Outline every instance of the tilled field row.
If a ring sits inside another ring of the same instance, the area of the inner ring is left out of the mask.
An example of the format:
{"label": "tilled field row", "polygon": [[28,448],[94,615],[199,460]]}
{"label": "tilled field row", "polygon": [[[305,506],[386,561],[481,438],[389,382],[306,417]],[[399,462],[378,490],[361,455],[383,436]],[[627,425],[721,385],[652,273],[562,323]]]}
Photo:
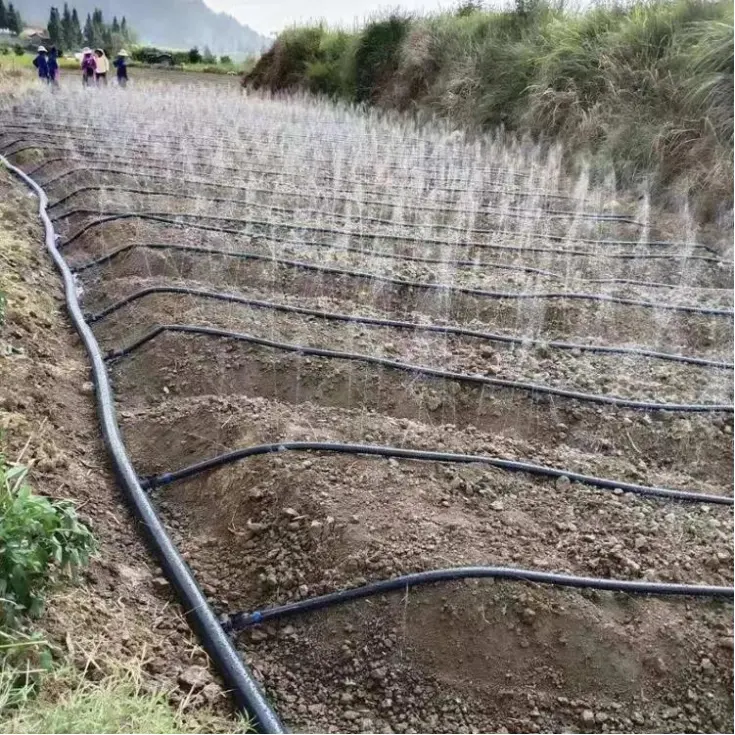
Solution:
{"label": "tilled field row", "polygon": [[[624,580],[732,585],[732,311],[730,254],[717,243],[701,243],[686,227],[656,226],[637,204],[624,212],[596,209],[613,195],[561,177],[555,160],[493,142],[473,150],[437,137],[399,144],[406,131],[319,105],[255,100],[233,111],[212,96],[198,143],[188,127],[193,103],[172,94],[157,99],[161,119],[141,124],[138,136],[107,142],[100,117],[83,105],[76,121],[57,97],[42,116],[60,127],[36,139],[22,122],[0,138],[48,186],[63,253],[75,270],[84,309],[104,350],[127,448],[153,499],[211,603],[232,630],[245,613],[412,572],[469,565],[498,565]],[[248,628],[237,637],[249,664],[289,726],[300,731],[720,731],[732,717],[731,611],[718,602],[633,597],[484,580],[417,588]],[[292,442],[366,445],[477,455],[475,463],[423,461],[311,450],[245,458],[174,482],[170,473],[236,449]],[[137,93],[115,97],[116,112],[134,121],[143,111]],[[645,488],[700,493],[687,503],[644,493]],[[502,466],[503,460],[532,463],[547,473]],[[676,411],[625,403],[686,403]]]}

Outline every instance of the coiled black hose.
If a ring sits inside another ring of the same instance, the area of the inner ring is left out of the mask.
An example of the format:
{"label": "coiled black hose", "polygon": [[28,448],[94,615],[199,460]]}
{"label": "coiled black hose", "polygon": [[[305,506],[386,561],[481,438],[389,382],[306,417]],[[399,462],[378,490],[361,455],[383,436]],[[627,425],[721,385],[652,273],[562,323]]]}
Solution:
{"label": "coiled black hose", "polygon": [[234,633],[255,625],[290,616],[324,609],[360,599],[396,591],[404,591],[417,586],[468,579],[492,578],[558,586],[625,593],[667,596],[691,596],[730,600],[735,593],[732,587],[635,581],[584,577],[509,567],[476,566],[432,570],[409,574],[294,602],[250,612],[239,612],[228,616],[222,623],[225,630]]}
{"label": "coiled black hose", "polygon": [[175,471],[139,479],[141,487],[150,490],[192,477],[205,472],[252,457],[290,451],[299,452],[320,452],[355,455],[374,456],[412,460],[462,464],[479,464],[491,466],[501,469],[557,479],[565,477],[574,482],[604,490],[628,492],[651,498],[731,506],[734,502],[733,497],[647,486],[592,476],[542,465],[481,455],[472,455],[411,449],[387,446],[328,442],[280,442],[252,446],[228,452]]}
{"label": "coiled black hose", "polygon": [[660,352],[639,348],[550,341],[485,332],[449,325],[423,324],[397,320],[337,313],[243,297],[239,295],[178,286],[154,286],[142,289],[110,305],[97,313],[85,315],[88,323],[96,323],[129,304],[151,295],[159,294],[190,295],[194,297],[239,304],[252,307],[321,318],[328,320],[441,334],[482,339],[487,341],[526,346],[542,345],[548,348],[606,354],[616,354],[636,356],[720,369],[733,369],[733,363],[691,356]]}
{"label": "coiled black hose", "polygon": [[145,492],[141,487],[122,440],[117,422],[113,396],[104,361],[92,331],[85,322],[78,300],[73,276],[56,246],[56,237],[52,223],[46,212],[47,198],[43,189],[20,169],[12,165],[4,156],[0,156],[0,161],[34,191],[39,199],[39,215],[44,225],[46,247],[63,279],[67,306],[72,321],[84,344],[91,361],[102,434],[117,478],[140,520],[149,541],[158,556],[165,574],[176,591],[189,621],[197,631],[204,647],[227,684],[232,690],[238,706],[253,716],[260,731],[270,733],[281,733],[285,731],[277,716],[266,700],[259,686],[226,635],[187,566],[179,554]]}
{"label": "coiled black hose", "polygon": [[229,339],[302,355],[313,356],[372,364],[420,375],[478,385],[487,385],[528,392],[532,395],[550,395],[562,398],[637,410],[682,412],[687,413],[733,412],[733,404],[682,404],[639,401],[601,394],[585,393],[526,382],[463,374],[374,356],[279,342],[242,333],[209,327],[179,324],[169,324],[156,327],[125,347],[111,351],[106,355],[106,360],[114,360],[128,355],[165,332]]}

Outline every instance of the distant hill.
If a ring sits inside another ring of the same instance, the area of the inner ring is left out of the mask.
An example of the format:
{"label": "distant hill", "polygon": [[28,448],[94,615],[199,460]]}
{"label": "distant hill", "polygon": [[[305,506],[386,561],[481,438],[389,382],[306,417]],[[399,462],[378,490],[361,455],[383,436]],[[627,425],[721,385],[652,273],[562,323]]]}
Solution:
{"label": "distant hill", "polygon": [[[201,49],[207,45],[215,54],[232,53],[257,53],[268,47],[271,41],[248,26],[242,24],[230,15],[213,11],[201,0],[71,0],[70,7],[76,7],[83,25],[87,14],[98,8],[102,10],[105,20],[109,23],[114,16],[127,18],[129,24],[137,33],[142,43],[171,48],[187,49],[197,45]],[[46,25],[51,4],[63,9],[63,0],[15,0],[15,4],[26,23]]]}

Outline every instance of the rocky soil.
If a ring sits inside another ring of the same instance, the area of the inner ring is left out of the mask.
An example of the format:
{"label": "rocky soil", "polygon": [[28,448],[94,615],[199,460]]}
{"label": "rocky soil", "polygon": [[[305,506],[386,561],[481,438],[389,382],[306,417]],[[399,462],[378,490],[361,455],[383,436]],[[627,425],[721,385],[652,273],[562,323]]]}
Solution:
{"label": "rocky soil", "polygon": [[[438,136],[415,140],[383,121],[360,122],[325,109],[275,101],[240,106],[240,121],[213,95],[205,112],[174,92],[160,100],[161,120],[144,121],[144,97],[115,98],[101,119],[123,113],[139,121],[138,134],[109,142],[88,111],[77,120],[60,100],[54,112],[60,128],[17,156],[48,188],[65,256],[75,268],[84,307],[90,316],[148,287],[185,287],[335,314],[459,327],[514,338],[513,343],[309,315],[193,295],[154,293],[135,298],[93,324],[104,350],[120,349],[164,323],[218,328],[280,343],[330,349],[488,378],[656,403],[732,404],[732,367],[690,364],[643,355],[614,355],[552,345],[554,341],[627,347],[732,363],[732,315],[664,309],[660,305],[732,309],[732,261],[721,241],[692,248],[693,233],[665,218],[640,225],[641,207],[558,178],[552,165],[492,143],[480,153],[449,145]],[[315,732],[716,732],[732,730],[732,605],[709,600],[649,598],[477,580],[409,590],[251,628],[238,634],[238,645],[291,730]],[[255,610],[409,572],[462,565],[506,565],[609,578],[732,585],[733,516],[729,505],[670,502],[491,468],[295,451],[249,459],[152,491],[163,518],[216,610],[223,615]],[[109,365],[127,448],[141,477],[171,471],[236,448],[281,441],[354,442],[478,454],[522,460],[623,481],[731,496],[733,412],[638,410],[470,380],[432,377],[408,368],[312,355],[218,337],[165,332]],[[202,668],[178,673],[181,686],[208,692]],[[588,294],[653,304],[539,297],[550,292]],[[0,133],[0,142],[33,137],[20,114],[17,128]],[[162,676],[169,653],[156,649],[148,669]],[[161,219],[103,219],[115,213],[156,212]],[[587,217],[594,209],[629,215],[630,222]],[[201,139],[192,136],[183,109],[200,116]],[[536,294],[534,299],[495,298],[478,291]],[[166,581],[153,574],[150,583],[166,595]]]}

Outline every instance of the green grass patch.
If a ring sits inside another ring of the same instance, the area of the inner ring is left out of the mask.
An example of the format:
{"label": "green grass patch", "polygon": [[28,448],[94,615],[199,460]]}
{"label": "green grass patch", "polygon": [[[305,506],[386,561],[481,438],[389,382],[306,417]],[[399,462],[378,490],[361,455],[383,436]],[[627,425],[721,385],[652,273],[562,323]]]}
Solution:
{"label": "green grass patch", "polygon": [[[16,692],[11,694],[9,671],[0,671],[0,733],[205,733],[218,732],[241,733],[253,732],[252,724],[245,717],[231,718],[215,713],[209,705],[193,710],[189,708],[190,700],[184,699],[177,707],[171,704],[168,691],[152,690],[145,682],[141,662],[137,660],[126,666],[104,662],[90,662],[90,666],[83,670],[66,663],[45,675],[40,686],[28,689],[25,697],[19,699]],[[105,669],[106,673],[96,682],[90,678],[90,672]]]}

